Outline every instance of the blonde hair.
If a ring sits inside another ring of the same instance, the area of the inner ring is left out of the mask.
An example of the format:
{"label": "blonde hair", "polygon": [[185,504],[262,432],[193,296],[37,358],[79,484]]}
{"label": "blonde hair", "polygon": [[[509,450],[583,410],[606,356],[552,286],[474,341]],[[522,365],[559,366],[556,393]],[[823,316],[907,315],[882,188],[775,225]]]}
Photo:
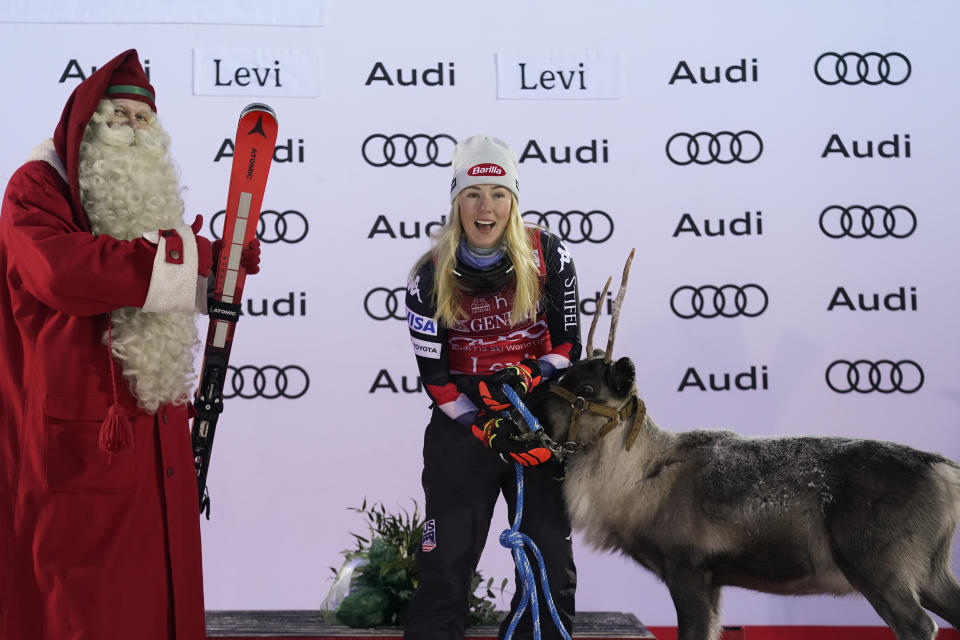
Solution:
{"label": "blonde hair", "polygon": [[[410,274],[415,274],[427,261],[434,260],[435,270],[432,294],[436,304],[436,320],[445,326],[450,327],[466,318],[461,302],[460,291],[454,271],[457,261],[456,252],[463,234],[459,213],[459,200],[455,199],[446,225],[433,234],[434,246],[419,258]],[[535,315],[539,297],[538,269],[534,260],[529,228],[524,224],[520,215],[516,198],[512,195],[511,210],[502,240],[503,249],[513,264],[515,287],[511,325],[515,326]]]}

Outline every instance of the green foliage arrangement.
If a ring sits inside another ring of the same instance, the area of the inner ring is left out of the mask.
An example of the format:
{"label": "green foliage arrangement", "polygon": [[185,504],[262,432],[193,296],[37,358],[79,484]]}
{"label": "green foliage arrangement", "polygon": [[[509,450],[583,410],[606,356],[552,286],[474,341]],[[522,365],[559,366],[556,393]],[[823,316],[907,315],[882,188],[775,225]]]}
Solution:
{"label": "green foliage arrangement", "polygon": [[[357,572],[349,592],[336,609],[335,616],[342,623],[350,627],[363,628],[382,626],[402,626],[412,597],[419,581],[419,573],[414,556],[421,543],[423,531],[423,523],[417,502],[413,501],[412,512],[402,508],[399,513],[390,513],[382,503],[368,504],[365,498],[362,506],[349,508],[365,517],[369,531],[367,536],[350,532],[355,540],[355,548],[343,552],[346,562],[359,557],[368,561]],[[480,572],[475,572],[472,583],[473,589],[469,603],[468,626],[498,624],[503,614],[495,609],[497,594],[503,597],[507,583],[505,578],[496,589],[491,578],[484,583]]]}

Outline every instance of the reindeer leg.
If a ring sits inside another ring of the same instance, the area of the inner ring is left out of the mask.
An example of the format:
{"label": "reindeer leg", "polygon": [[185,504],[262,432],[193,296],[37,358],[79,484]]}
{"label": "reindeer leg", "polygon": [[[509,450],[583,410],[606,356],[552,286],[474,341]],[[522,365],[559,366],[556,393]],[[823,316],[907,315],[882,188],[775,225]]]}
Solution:
{"label": "reindeer leg", "polygon": [[956,629],[960,630],[960,584],[955,576],[951,574],[947,567],[942,567],[920,592],[920,602],[923,607],[945,619]]}
{"label": "reindeer leg", "polygon": [[895,587],[886,591],[875,591],[869,595],[864,593],[870,603],[894,632],[898,640],[935,640],[937,633],[937,626],[926,612],[920,606],[918,596],[913,592],[906,589]]}
{"label": "reindeer leg", "polygon": [[709,572],[691,567],[673,567],[665,571],[664,578],[675,605],[678,623],[678,640],[717,640],[721,631],[719,617],[719,606],[720,588],[711,585]]}
{"label": "reindeer leg", "polygon": [[848,566],[842,568],[851,585],[867,599],[881,617],[892,629],[898,640],[934,640],[937,633],[937,626],[920,605],[920,597],[914,589],[903,583],[899,576],[886,572],[876,572],[877,563],[864,565],[867,569],[859,571]]}
{"label": "reindeer leg", "polygon": [[951,549],[953,533],[952,527],[948,534],[942,536],[933,547],[930,563],[931,570],[919,592],[920,604],[926,609],[940,616],[946,620],[956,629],[960,629],[960,583],[951,571]]}

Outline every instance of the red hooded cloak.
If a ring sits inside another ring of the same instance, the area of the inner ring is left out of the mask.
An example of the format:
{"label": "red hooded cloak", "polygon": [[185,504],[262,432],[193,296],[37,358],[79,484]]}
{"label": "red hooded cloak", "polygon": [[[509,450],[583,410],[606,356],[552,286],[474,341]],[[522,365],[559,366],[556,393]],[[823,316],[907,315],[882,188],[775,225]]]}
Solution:
{"label": "red hooded cloak", "polygon": [[[80,202],[78,181],[79,147],[85,128],[117,69],[140,65],[135,50],[117,56],[79,85],[68,100],[53,139],[42,145],[9,181],[0,210],[0,545],[0,638],[6,640],[205,639],[197,491],[189,434],[187,405],[163,405],[153,414],[139,409],[115,362],[118,401],[133,426],[133,451],[111,457],[98,446],[100,427],[114,398],[109,351],[102,341],[111,310],[145,305],[152,279],[159,281],[178,269],[194,269],[182,282],[194,281],[194,289],[178,293],[194,298],[197,265],[166,265],[162,248],[144,240],[122,241],[106,235],[94,236]],[[184,245],[194,242],[192,234],[181,234]]]}

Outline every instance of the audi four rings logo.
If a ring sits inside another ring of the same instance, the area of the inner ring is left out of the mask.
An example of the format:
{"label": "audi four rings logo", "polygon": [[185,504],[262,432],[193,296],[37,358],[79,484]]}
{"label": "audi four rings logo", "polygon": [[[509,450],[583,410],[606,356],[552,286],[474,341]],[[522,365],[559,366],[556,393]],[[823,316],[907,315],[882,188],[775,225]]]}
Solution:
{"label": "audi four rings logo", "polygon": [[726,284],[721,286],[707,285],[696,287],[687,285],[677,288],[671,296],[670,305],[673,312],[681,318],[690,319],[695,317],[708,318],[724,317],[731,318],[739,316],[754,317],[761,315],[769,305],[766,291],[757,284],[736,285]]}
{"label": "audi four rings logo", "polygon": [[911,360],[901,360],[896,362],[884,359],[873,362],[863,359],[854,361],[837,360],[830,364],[826,371],[826,381],[829,388],[838,393],[849,393],[853,391],[860,393],[878,392],[883,393],[891,393],[898,391],[905,393],[913,393],[920,389],[924,381],[924,373],[920,365]]}
{"label": "audi four rings logo", "polygon": [[900,52],[890,52],[886,54],[875,52],[864,53],[848,52],[842,54],[834,52],[827,52],[820,55],[815,62],[815,75],[820,82],[827,85],[836,85],[842,83],[848,85],[864,84],[871,85],[887,84],[892,85],[902,85],[910,76],[912,68],[909,59]]}
{"label": "audi four rings logo", "polygon": [[[299,211],[293,210],[278,211],[272,210],[264,210],[259,214],[256,236],[263,242],[269,244],[281,242],[290,243],[298,243],[305,239],[309,229],[308,221],[305,215]],[[223,219],[225,211],[221,210],[214,215],[210,222],[210,232],[217,239],[222,239]]]}
{"label": "audi four rings logo", "polygon": [[736,133],[729,131],[722,131],[714,133],[700,131],[694,134],[684,133],[677,133],[670,137],[666,144],[666,153],[671,162],[681,166],[693,163],[705,165],[715,162],[719,164],[730,164],[734,162],[751,163],[759,158],[763,149],[763,143],[758,134],[748,129]]}
{"label": "audi four rings logo", "polygon": [[405,295],[407,290],[404,286],[392,289],[384,287],[376,287],[368,292],[364,299],[364,309],[370,318],[381,321],[392,319],[405,320]]}
{"label": "audi four rings logo", "polygon": [[614,228],[614,224],[610,215],[600,210],[595,210],[584,212],[575,210],[563,212],[553,210],[544,212],[530,210],[523,213],[522,218],[535,224],[545,227],[564,241],[576,244],[585,242],[602,243],[611,238]]}
{"label": "audi four rings logo", "polygon": [[302,397],[308,390],[310,381],[306,370],[299,366],[294,365],[282,366],[270,365],[259,367],[251,365],[236,367],[230,365],[225,381],[224,399],[236,397],[247,399],[261,398],[266,399],[276,399],[280,398],[293,399]]}
{"label": "audi four rings logo", "polygon": [[376,167],[392,166],[399,167],[412,166],[423,167],[430,166],[447,167],[451,165],[452,152],[457,140],[448,134],[429,135],[420,133],[411,135],[401,134],[388,135],[379,133],[368,136],[363,142],[362,153],[364,160],[369,164]]}
{"label": "audi four rings logo", "polygon": [[908,237],[916,230],[917,217],[911,209],[902,205],[887,207],[879,205],[868,207],[856,205],[845,207],[833,204],[822,211],[819,218],[819,226],[824,234],[832,238],[863,238],[867,237],[878,238],[891,237],[901,239]]}

